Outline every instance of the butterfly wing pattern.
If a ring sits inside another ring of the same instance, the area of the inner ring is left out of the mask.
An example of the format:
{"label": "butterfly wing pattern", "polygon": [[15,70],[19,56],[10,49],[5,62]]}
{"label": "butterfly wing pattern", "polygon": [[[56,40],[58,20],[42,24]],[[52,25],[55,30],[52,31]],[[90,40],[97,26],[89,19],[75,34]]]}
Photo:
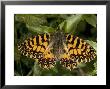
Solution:
{"label": "butterfly wing pattern", "polygon": [[96,53],[95,49],[82,39],[76,36],[74,36],[69,34],[67,35],[66,36],[66,43],[63,44],[64,46],[65,53],[61,54],[60,57],[60,62],[63,67],[65,67],[70,70],[77,68],[77,65],[80,63],[84,63],[89,62],[94,59],[96,58]]}
{"label": "butterfly wing pattern", "polygon": [[[23,53],[23,55],[36,60],[40,66],[40,67],[45,68],[49,68],[47,69],[54,67],[56,63],[56,61],[60,61],[60,64],[64,67],[70,70],[77,68],[77,65],[80,63],[84,63],[89,62],[94,59],[96,58],[96,52],[94,48],[87,43],[82,39],[78,37],[73,35],[67,34],[65,36],[61,34],[57,33],[58,34],[60,35],[56,35],[58,36],[53,38],[55,39],[51,39],[51,36],[48,34],[43,34],[35,36],[31,38],[25,40],[25,41],[18,45],[18,50],[19,50],[22,55]],[[58,52],[55,52],[52,50],[56,48],[58,50],[54,50]],[[58,47],[55,47],[56,43]],[[50,40],[54,40],[53,42]]]}
{"label": "butterfly wing pattern", "polygon": [[37,62],[38,60],[38,64],[43,68],[49,68],[54,67],[55,63],[55,58],[52,52],[51,51],[52,48],[48,46],[50,46],[50,35],[46,34],[42,34],[42,35],[35,36],[31,38],[27,39],[22,43],[18,45],[18,50],[22,53],[20,54],[24,54],[23,55],[36,60]]}

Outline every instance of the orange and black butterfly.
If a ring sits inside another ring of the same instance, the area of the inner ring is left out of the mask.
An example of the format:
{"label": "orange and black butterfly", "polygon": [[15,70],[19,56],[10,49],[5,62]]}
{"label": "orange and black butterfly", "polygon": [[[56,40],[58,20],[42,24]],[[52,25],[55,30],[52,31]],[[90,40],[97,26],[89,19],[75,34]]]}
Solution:
{"label": "orange and black butterfly", "polygon": [[77,68],[77,65],[80,63],[84,63],[89,62],[94,59],[95,59],[97,55],[96,56],[96,52],[94,48],[89,44],[82,39],[76,36],[69,34],[65,34],[61,32],[57,32],[52,35],[46,33],[44,34],[40,34],[36,36],[34,36],[25,40],[25,41],[18,45],[18,50],[19,50],[22,55],[23,53],[23,55],[33,59],[37,60],[40,67],[44,68],[48,68],[48,69],[53,67],[55,66],[57,61],[60,61],[60,64],[64,67],[70,70]]}

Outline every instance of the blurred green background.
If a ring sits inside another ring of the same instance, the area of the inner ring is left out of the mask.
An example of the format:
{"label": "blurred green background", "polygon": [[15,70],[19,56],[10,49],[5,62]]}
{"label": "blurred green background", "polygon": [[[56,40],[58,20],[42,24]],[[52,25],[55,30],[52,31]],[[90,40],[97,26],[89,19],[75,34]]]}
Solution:
{"label": "blurred green background", "polygon": [[14,75],[17,76],[96,76],[97,74],[97,63],[96,59],[94,60],[89,63],[84,64],[82,63],[78,65],[78,68],[72,71],[70,71],[64,68],[62,68],[58,61],[57,65],[52,69],[41,69],[38,65],[34,60],[21,55],[17,49],[17,44],[30,37],[34,35],[46,33],[53,33],[60,29],[61,30],[65,33],[67,33],[75,35],[83,39],[88,43],[97,51],[97,15],[95,14],[15,14],[14,19]]}

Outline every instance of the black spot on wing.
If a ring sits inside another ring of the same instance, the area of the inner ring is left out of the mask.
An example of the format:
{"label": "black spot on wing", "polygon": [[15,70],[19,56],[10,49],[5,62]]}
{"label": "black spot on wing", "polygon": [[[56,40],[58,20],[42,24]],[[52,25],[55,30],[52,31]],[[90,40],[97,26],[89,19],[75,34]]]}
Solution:
{"label": "black spot on wing", "polygon": [[34,45],[34,41],[32,40],[31,39],[32,45]]}
{"label": "black spot on wing", "polygon": [[39,44],[39,36],[36,36],[36,42],[38,46]]}
{"label": "black spot on wing", "polygon": [[72,35],[68,35],[67,38],[67,40],[70,40],[71,36]]}
{"label": "black spot on wing", "polygon": [[32,47],[30,44],[30,40],[28,40],[28,44],[31,49]]}
{"label": "black spot on wing", "polygon": [[44,39],[44,35],[43,34],[41,35],[42,41],[42,42],[46,41]]}
{"label": "black spot on wing", "polygon": [[49,39],[49,35],[47,34],[46,33],[46,38]]}
{"label": "black spot on wing", "polygon": [[75,48],[71,47],[70,46],[69,51]]}
{"label": "black spot on wing", "polygon": [[84,46],[84,45],[83,43],[81,46],[81,50]]}
{"label": "black spot on wing", "polygon": [[78,47],[80,43],[80,39],[78,37],[77,41],[76,48]]}
{"label": "black spot on wing", "polygon": [[74,44],[74,41],[76,38],[74,35],[73,38],[71,42],[71,44]]}

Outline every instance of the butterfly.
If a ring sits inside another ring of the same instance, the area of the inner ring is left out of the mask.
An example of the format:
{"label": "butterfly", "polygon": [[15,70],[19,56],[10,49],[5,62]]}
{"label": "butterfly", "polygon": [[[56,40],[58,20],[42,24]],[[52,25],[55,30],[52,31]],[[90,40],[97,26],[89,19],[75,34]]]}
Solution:
{"label": "butterfly", "polygon": [[19,50],[21,54],[25,56],[36,60],[41,68],[45,68],[49,69],[54,67],[55,66],[57,61],[59,61],[62,66],[63,67],[68,69],[71,70],[75,69],[79,63],[84,63],[89,62],[97,57],[96,52],[96,50],[89,44],[82,39],[78,37],[71,34],[65,34],[62,32],[57,32],[53,34],[46,33],[44,34],[39,34],[35,36],[29,38],[25,40],[22,43],[18,44],[18,50]]}

